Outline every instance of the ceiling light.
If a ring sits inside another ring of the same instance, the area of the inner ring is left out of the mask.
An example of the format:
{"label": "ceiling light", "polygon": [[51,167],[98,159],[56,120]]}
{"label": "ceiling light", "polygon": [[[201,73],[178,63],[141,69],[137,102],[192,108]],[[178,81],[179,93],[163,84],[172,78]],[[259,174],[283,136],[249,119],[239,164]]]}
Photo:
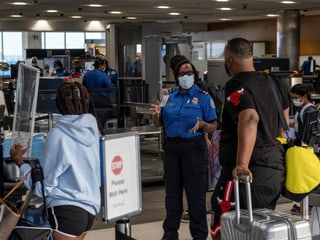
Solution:
{"label": "ceiling light", "polygon": [[81,19],[83,17],[81,16],[71,16],[71,18],[76,19]]}
{"label": "ceiling light", "polygon": [[215,0],[218,2],[228,2],[230,0]]}
{"label": "ceiling light", "polygon": [[275,14],[268,14],[265,16],[272,17],[277,17],[279,15]]}
{"label": "ceiling light", "polygon": [[135,17],[127,17],[128,20],[134,20],[138,18]]}
{"label": "ceiling light", "polygon": [[104,5],[98,4],[90,4],[87,6],[92,7],[102,7]]}
{"label": "ceiling light", "polygon": [[170,13],[169,14],[169,15],[176,16],[180,15],[180,13],[176,12],[172,12]]}
{"label": "ceiling light", "polygon": [[110,11],[110,14],[122,14],[122,12],[120,11]]}
{"label": "ceiling light", "polygon": [[13,2],[12,5],[18,5],[23,6],[29,4],[25,2]]}
{"label": "ceiling light", "polygon": [[171,7],[167,6],[159,6],[156,8],[163,9],[169,9]]}
{"label": "ceiling light", "polygon": [[295,4],[297,2],[291,1],[281,1],[282,4]]}
{"label": "ceiling light", "polygon": [[57,13],[58,11],[59,10],[55,10],[51,9],[52,10],[46,10],[46,12],[51,13]]}
{"label": "ceiling light", "polygon": [[231,21],[233,19],[227,18],[222,18],[219,20],[224,21]]}
{"label": "ceiling light", "polygon": [[13,14],[15,15],[10,15],[10,17],[17,18],[23,17],[21,16],[23,15]]}
{"label": "ceiling light", "polygon": [[223,7],[222,8],[218,8],[218,10],[227,11],[233,10],[231,9],[233,8]]}

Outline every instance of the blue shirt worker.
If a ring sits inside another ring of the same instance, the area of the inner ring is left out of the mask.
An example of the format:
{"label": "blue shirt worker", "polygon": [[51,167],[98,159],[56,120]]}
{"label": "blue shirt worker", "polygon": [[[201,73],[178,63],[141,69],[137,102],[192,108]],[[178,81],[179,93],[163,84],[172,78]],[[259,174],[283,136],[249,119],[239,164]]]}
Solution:
{"label": "blue shirt worker", "polygon": [[209,94],[203,91],[195,84],[198,80],[197,72],[195,68],[185,57],[179,58],[174,57],[172,67],[176,81],[180,86],[169,94],[167,101],[162,101],[161,106],[159,101],[151,105],[151,110],[154,111],[153,120],[155,126],[163,126],[165,134],[164,155],[164,172],[166,217],[163,224],[163,228],[164,232],[162,240],[171,240],[179,239],[178,235],[178,231],[183,210],[183,189],[185,190],[190,218],[190,232],[193,238],[199,240],[207,240],[208,230],[206,217],[207,147],[203,132],[213,133],[217,126],[217,117],[214,103]]}
{"label": "blue shirt worker", "polygon": [[114,69],[110,68],[107,60],[105,61],[106,65],[105,72],[109,78],[112,83],[116,86],[118,86],[118,72]]}
{"label": "blue shirt worker", "polygon": [[108,110],[112,107],[112,102],[110,98],[110,88],[115,88],[114,84],[110,80],[108,76],[104,73],[105,69],[105,61],[100,59],[96,59],[94,63],[94,69],[87,72],[86,73],[83,78],[83,84],[89,91],[93,100],[93,105],[96,110],[96,115],[98,122],[98,124],[101,131],[104,127],[105,123],[108,119],[112,118],[112,111]]}
{"label": "blue shirt worker", "polygon": [[83,84],[90,92],[91,89],[98,88],[114,88],[115,86],[110,80],[108,76],[104,73],[105,69],[105,63],[103,60],[97,59],[96,59],[93,65],[94,65],[94,69],[89,71],[84,75]]}
{"label": "blue shirt worker", "polygon": [[319,65],[316,65],[316,63],[312,56],[309,56],[307,60],[304,61],[300,69],[300,73],[303,73],[305,75],[310,75],[314,74],[316,66],[317,67],[319,67]]}
{"label": "blue shirt worker", "polygon": [[51,75],[53,76],[62,77],[66,76],[70,76],[70,72],[68,71],[64,68],[62,63],[61,60],[58,59],[54,61],[54,70]]}

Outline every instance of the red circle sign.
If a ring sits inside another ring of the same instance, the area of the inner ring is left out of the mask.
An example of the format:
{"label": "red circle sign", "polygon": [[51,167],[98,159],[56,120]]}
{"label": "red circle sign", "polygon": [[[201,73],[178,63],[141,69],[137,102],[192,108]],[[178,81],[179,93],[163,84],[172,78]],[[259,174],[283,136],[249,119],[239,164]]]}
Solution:
{"label": "red circle sign", "polygon": [[120,156],[118,156],[118,155],[114,157],[112,161],[111,166],[112,172],[116,175],[120,174],[123,168],[123,162]]}

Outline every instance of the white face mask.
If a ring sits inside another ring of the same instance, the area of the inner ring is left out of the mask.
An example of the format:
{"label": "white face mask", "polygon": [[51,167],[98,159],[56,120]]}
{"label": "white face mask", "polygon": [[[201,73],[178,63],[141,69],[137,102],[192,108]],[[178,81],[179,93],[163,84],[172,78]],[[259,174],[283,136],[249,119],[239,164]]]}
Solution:
{"label": "white face mask", "polygon": [[191,76],[185,75],[183,76],[178,78],[179,82],[179,84],[182,88],[186,89],[190,89],[193,86],[194,82],[194,77],[193,75]]}
{"label": "white face mask", "polygon": [[293,102],[294,106],[299,107],[301,107],[303,105],[303,101],[302,101],[299,99],[293,99]]}

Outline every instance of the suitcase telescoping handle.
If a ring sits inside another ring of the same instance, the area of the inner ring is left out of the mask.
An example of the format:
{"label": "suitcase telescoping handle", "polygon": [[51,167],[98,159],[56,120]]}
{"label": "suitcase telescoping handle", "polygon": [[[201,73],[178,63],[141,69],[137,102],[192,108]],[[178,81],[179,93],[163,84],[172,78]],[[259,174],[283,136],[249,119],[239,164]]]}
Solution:
{"label": "suitcase telescoping handle", "polygon": [[239,188],[239,180],[240,180],[244,182],[245,184],[246,192],[247,204],[249,220],[249,224],[253,222],[253,212],[252,208],[251,191],[249,177],[249,175],[239,175],[238,177],[239,179],[234,179],[234,189],[236,214],[236,223],[239,224],[240,224],[240,207]]}

